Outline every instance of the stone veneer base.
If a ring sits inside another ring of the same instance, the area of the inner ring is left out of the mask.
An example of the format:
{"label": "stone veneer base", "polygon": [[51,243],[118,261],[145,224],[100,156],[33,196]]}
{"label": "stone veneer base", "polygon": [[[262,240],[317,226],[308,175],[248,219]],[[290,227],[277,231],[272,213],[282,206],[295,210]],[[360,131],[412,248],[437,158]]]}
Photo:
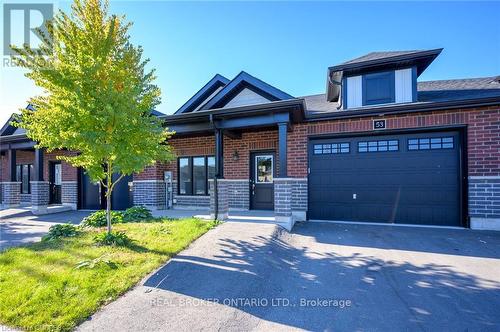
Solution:
{"label": "stone veneer base", "polygon": [[76,181],[62,181],[61,186],[61,201],[63,206],[67,206],[71,208],[72,210],[76,210],[77,209],[78,199],[78,182]]}
{"label": "stone veneer base", "polygon": [[165,182],[161,180],[133,180],[133,197],[134,205],[139,206],[144,206],[151,210],[164,210],[166,207],[165,186]]}
{"label": "stone veneer base", "polygon": [[2,203],[5,208],[19,207],[20,203],[20,186],[21,182],[2,182]]}
{"label": "stone veneer base", "polygon": [[500,176],[469,176],[468,180],[469,188],[469,205],[470,227],[472,229],[489,230],[500,230]]}

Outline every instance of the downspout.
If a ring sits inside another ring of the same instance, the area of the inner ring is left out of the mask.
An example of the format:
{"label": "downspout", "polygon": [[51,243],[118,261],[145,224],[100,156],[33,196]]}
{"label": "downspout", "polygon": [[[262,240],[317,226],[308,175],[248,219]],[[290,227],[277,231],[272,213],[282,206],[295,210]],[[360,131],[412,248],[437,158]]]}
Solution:
{"label": "downspout", "polygon": [[[217,179],[219,171],[220,165],[219,167],[220,161],[216,161],[216,171],[213,178],[214,182],[214,219],[217,220],[218,218],[218,184]],[[213,119],[213,114],[210,114],[210,123],[213,125],[214,129],[214,136],[218,135],[217,134],[217,129],[215,123]],[[217,160],[219,156],[216,155]],[[217,143],[218,142],[214,143],[217,144]]]}

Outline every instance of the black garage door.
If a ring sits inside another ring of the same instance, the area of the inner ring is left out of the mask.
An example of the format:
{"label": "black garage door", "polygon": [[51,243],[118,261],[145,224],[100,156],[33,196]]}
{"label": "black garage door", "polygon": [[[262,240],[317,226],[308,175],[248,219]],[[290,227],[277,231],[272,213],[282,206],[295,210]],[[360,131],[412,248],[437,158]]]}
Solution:
{"label": "black garage door", "polygon": [[460,215],[460,144],[458,132],[433,132],[387,136],[369,136],[345,138],[311,140],[309,148],[309,219],[326,220],[379,222],[430,225],[461,226]]}

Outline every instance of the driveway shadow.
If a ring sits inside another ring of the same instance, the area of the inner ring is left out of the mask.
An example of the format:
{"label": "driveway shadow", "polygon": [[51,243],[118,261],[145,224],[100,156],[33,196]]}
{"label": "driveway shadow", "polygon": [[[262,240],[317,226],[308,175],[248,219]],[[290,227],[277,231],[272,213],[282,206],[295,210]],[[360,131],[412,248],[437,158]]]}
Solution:
{"label": "driveway shadow", "polygon": [[[401,260],[387,259],[378,253],[370,254],[368,248],[380,248],[392,250],[391,245],[375,240],[364,243],[353,234],[350,241],[334,227],[324,227],[320,224],[298,225],[293,235],[274,238],[255,237],[250,241],[223,238],[214,243],[219,253],[210,257],[178,255],[159,271],[145,282],[147,286],[233,307],[265,320],[307,330],[374,330],[378,331],[407,330],[493,330],[500,325],[500,317],[497,310],[500,305],[500,282],[498,278],[485,277],[478,273],[468,273],[458,270],[451,265],[436,263],[431,256],[426,262],[420,263],[411,259],[412,253],[405,253]],[[412,244],[402,243],[396,246],[410,250]],[[454,249],[441,249],[445,254],[454,255]],[[426,239],[421,239],[421,247],[427,243]],[[415,256],[422,254],[415,248]],[[356,252],[357,247],[364,249]],[[470,258],[457,256],[462,259]]]}
{"label": "driveway shadow", "polygon": [[320,243],[393,250],[400,250],[431,253],[488,258],[500,258],[500,231],[482,231],[466,229],[435,228],[423,227],[385,226],[365,224],[317,223],[300,223],[294,229],[294,233],[313,238]]}

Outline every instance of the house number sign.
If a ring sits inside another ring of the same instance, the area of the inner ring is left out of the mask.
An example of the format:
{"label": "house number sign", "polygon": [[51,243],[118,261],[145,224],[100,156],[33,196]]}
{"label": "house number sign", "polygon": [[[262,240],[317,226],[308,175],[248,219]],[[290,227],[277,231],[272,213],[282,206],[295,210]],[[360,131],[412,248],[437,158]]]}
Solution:
{"label": "house number sign", "polygon": [[373,123],[373,129],[375,130],[386,129],[386,120],[384,119],[382,120],[374,120]]}

